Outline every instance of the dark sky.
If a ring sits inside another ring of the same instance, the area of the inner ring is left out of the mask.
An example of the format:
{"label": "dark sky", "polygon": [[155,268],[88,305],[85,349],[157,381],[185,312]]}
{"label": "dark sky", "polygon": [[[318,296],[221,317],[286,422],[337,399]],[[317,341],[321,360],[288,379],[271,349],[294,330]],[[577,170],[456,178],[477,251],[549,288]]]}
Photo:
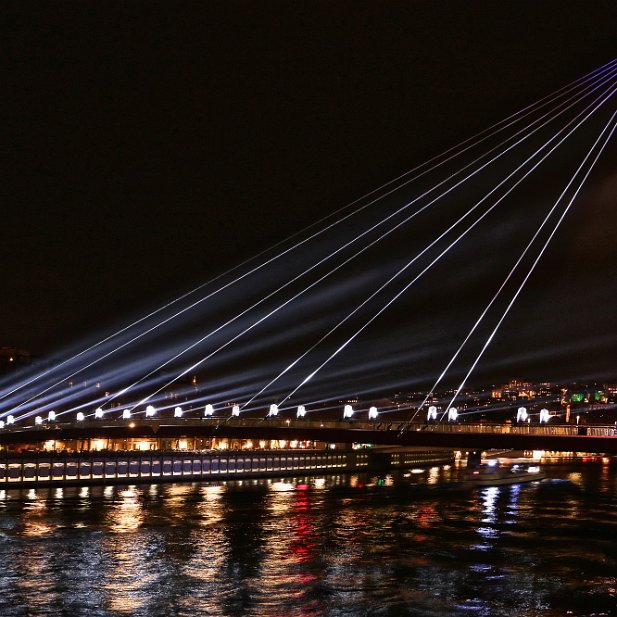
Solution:
{"label": "dark sky", "polygon": [[[0,306],[0,344],[21,346],[43,355],[142,312],[246,258],[476,132],[617,56],[617,6],[614,1],[564,1],[444,2],[411,0],[403,2],[16,2],[3,5],[3,54],[7,63],[3,144],[8,155],[3,176],[2,299]],[[545,340],[530,335],[523,348],[512,351],[516,372],[538,372],[538,362],[567,367],[562,374],[615,375],[615,194],[615,147],[611,148],[594,178],[585,212],[578,212],[550,257],[553,270],[540,272],[546,296],[538,299],[538,313],[518,315],[517,327],[534,322],[546,335]],[[542,306],[555,307],[550,291],[568,296],[566,325],[550,334],[556,317],[540,313]],[[568,350],[539,357],[535,344]],[[513,369],[499,365],[504,378]]]}

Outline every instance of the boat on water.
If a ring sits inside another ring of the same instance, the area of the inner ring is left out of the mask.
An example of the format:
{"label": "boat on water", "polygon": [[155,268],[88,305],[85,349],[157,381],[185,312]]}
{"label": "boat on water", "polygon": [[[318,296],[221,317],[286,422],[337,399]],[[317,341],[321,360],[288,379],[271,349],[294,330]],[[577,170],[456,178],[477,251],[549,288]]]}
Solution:
{"label": "boat on water", "polygon": [[465,480],[465,484],[469,486],[493,486],[524,483],[542,480],[546,477],[545,473],[536,465],[516,464],[509,466],[501,466],[496,462],[489,464],[483,464],[468,470]]}

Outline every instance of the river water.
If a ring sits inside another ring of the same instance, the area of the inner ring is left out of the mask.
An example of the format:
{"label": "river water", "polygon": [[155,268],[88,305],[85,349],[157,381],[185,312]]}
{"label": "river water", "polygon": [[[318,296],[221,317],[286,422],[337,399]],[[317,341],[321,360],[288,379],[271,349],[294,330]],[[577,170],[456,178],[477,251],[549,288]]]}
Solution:
{"label": "river water", "polygon": [[101,616],[306,616],[477,616],[496,617],[617,616],[617,470],[599,463],[548,469],[550,478],[540,483],[462,490],[440,484],[453,480],[456,469],[434,468],[379,478],[356,475],[257,481],[0,491],[0,616]]}

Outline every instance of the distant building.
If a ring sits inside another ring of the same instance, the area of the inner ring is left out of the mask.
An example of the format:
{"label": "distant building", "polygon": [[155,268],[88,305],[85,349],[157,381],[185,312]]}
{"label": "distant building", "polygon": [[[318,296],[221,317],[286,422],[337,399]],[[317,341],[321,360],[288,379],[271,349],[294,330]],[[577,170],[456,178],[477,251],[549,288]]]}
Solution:
{"label": "distant building", "polygon": [[513,379],[509,383],[497,388],[492,388],[490,397],[496,400],[516,401],[519,400],[530,400],[536,398],[538,395],[538,390],[531,382],[517,379]]}
{"label": "distant building", "polygon": [[566,390],[563,397],[566,403],[577,405],[585,405],[604,404],[608,403],[609,398],[601,385],[596,384],[586,385],[581,385],[575,384]]}

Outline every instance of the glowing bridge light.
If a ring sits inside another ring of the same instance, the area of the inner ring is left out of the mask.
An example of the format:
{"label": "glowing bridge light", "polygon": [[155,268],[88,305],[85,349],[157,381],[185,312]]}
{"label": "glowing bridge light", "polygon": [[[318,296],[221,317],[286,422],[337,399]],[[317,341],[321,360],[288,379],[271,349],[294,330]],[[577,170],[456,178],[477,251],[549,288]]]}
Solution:
{"label": "glowing bridge light", "polygon": [[368,414],[368,418],[371,419],[377,419],[378,417],[378,411],[376,407],[375,406],[371,406],[369,409]]}
{"label": "glowing bridge light", "polygon": [[183,415],[183,410],[180,406],[176,406],[174,410],[174,417],[177,418],[181,418]]}
{"label": "glowing bridge light", "polygon": [[343,414],[343,418],[350,418],[354,415],[354,411],[351,405],[345,405],[344,407]]}
{"label": "glowing bridge light", "polygon": [[48,414],[48,421],[50,422],[54,422],[56,419],[56,412],[54,411],[50,411]]}
{"label": "glowing bridge light", "polygon": [[431,406],[428,408],[427,419],[428,420],[437,420],[437,407],[435,406]]}
{"label": "glowing bridge light", "polygon": [[8,426],[14,424],[15,420],[13,415],[9,415],[6,420],[7,427]]}
{"label": "glowing bridge light", "polygon": [[0,429],[4,428],[5,426],[5,422],[2,420],[0,420]]}
{"label": "glowing bridge light", "polygon": [[269,417],[278,415],[278,406],[275,404],[271,404],[269,410],[268,415]]}
{"label": "glowing bridge light", "polygon": [[528,413],[526,408],[525,407],[521,407],[517,409],[517,414],[516,421],[518,422],[522,422],[527,421],[528,417]]}
{"label": "glowing bridge light", "polygon": [[540,423],[544,423],[548,422],[550,418],[548,409],[544,408],[540,410],[540,414],[539,419]]}
{"label": "glowing bridge light", "polygon": [[453,407],[452,407],[450,408],[449,408],[447,417],[448,421],[456,421],[458,417],[458,412],[457,408]]}
{"label": "glowing bridge light", "polygon": [[35,425],[41,425],[43,422],[43,418],[40,416],[36,416],[35,419]]}
{"label": "glowing bridge light", "polygon": [[156,413],[156,410],[154,406],[152,405],[148,405],[145,410],[145,416],[148,417],[154,417]]}
{"label": "glowing bridge light", "polygon": [[211,404],[206,404],[204,410],[204,416],[213,416],[214,410],[213,405]]}
{"label": "glowing bridge light", "polygon": [[122,419],[130,419],[131,417],[131,412],[129,409],[125,409],[122,414]]}
{"label": "glowing bridge light", "polygon": [[80,422],[85,420],[85,416],[83,412],[78,412],[76,415],[76,420]]}
{"label": "glowing bridge light", "polygon": [[298,418],[305,417],[307,412],[306,413],[306,409],[304,405],[299,405],[297,409],[297,416]]}
{"label": "glowing bridge light", "polygon": [[240,406],[238,405],[233,405],[232,410],[232,414],[231,412],[232,417],[239,417],[240,415]]}
{"label": "glowing bridge light", "polygon": [[102,419],[104,415],[104,412],[102,408],[100,407],[95,410],[94,415],[95,419]]}

